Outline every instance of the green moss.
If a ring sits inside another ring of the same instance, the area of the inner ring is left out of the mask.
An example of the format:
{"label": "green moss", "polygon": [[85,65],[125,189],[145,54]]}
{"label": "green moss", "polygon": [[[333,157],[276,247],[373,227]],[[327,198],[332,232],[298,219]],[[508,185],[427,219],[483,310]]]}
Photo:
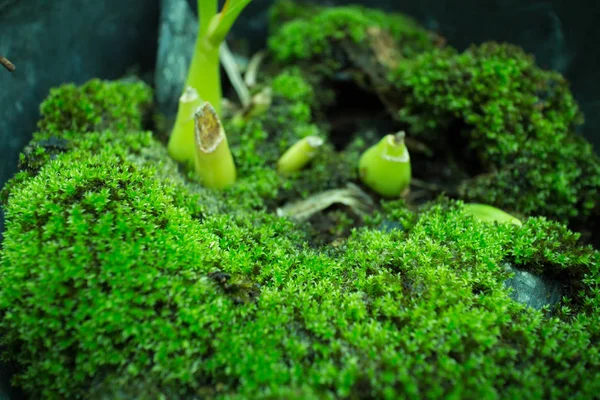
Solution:
{"label": "green moss", "polygon": [[279,176],[276,172],[276,163],[280,156],[299,139],[311,135],[327,138],[327,132],[313,122],[313,117],[310,105],[315,98],[314,90],[295,67],[284,70],[272,79],[273,103],[269,112],[251,120],[225,123],[231,149],[238,167],[239,179],[237,184],[224,192],[225,201],[232,200],[243,205],[242,209],[273,209],[276,205],[291,199],[304,198],[317,192],[343,186],[356,175],[355,168],[358,152],[337,152],[329,142],[321,148],[320,153],[305,169],[288,177]]}
{"label": "green moss", "polygon": [[[326,62],[335,62],[336,48],[341,41],[348,40],[356,44],[366,45],[368,37],[368,29],[374,27],[382,29],[389,33],[398,44],[404,57],[410,57],[427,49],[434,47],[434,39],[432,34],[421,27],[409,17],[399,14],[392,14],[359,6],[350,6],[323,8],[316,12],[312,10],[310,19],[307,14],[296,10],[297,6],[293,6],[297,13],[299,18],[287,22],[272,34],[269,40],[269,48],[279,62],[286,63],[293,63],[299,60],[309,60],[317,57]],[[281,15],[284,21],[289,20],[290,14],[286,10],[289,6],[288,2],[283,2],[272,11],[273,19]]]}
{"label": "green moss", "polygon": [[[74,152],[51,162],[9,199],[6,215],[7,225],[2,263],[2,278],[4,289],[2,294],[3,328],[10,332],[3,339],[19,350],[16,356],[25,367],[21,379],[26,388],[34,387],[44,396],[63,395],[70,398],[78,386],[92,377],[98,366],[116,366],[128,352],[121,353],[121,345],[147,329],[136,325],[148,304],[136,308],[137,297],[159,282],[159,273],[189,259],[189,242],[178,243],[180,234],[187,235],[177,221],[190,221],[186,214],[174,206],[165,189],[152,179],[151,171],[138,168],[109,153],[90,156]],[[157,256],[163,265],[153,271],[144,269]],[[26,264],[30,275],[29,279],[19,272]],[[130,328],[125,331],[118,321],[128,321]],[[127,305],[128,310],[125,314],[118,304]],[[18,306],[17,301],[30,299]],[[51,336],[57,341],[47,341]],[[103,349],[94,355],[95,349]],[[178,284],[184,284],[185,277]]]}
{"label": "green moss", "polygon": [[380,201],[380,207],[371,215],[366,218],[366,227],[386,232],[397,230],[407,232],[411,230],[417,219],[417,213],[409,209],[404,199],[388,199],[382,198]]}
{"label": "green moss", "polygon": [[[239,182],[222,192],[207,190],[184,177],[151,133],[110,124],[105,132],[64,121],[53,129],[42,129],[20,159],[23,170],[4,193],[6,229],[0,260],[0,338],[5,356],[19,364],[16,380],[32,396],[48,398],[233,398],[455,398],[478,399],[515,398],[592,398],[600,388],[600,255],[562,224],[542,217],[523,218],[523,226],[480,222],[463,209],[462,203],[442,198],[417,210],[402,200],[380,201],[380,209],[360,223],[339,207],[315,218],[335,222],[325,234],[342,240],[313,246],[319,232],[274,215],[274,208],[287,201],[344,185],[356,179],[356,164],[366,138],[356,138],[340,153],[329,144],[307,169],[289,177],[280,177],[273,168],[281,153],[302,136],[328,133],[314,121],[312,108],[320,95],[297,69],[286,69],[272,79],[273,103],[269,112],[251,120],[226,121],[225,125],[239,171]],[[411,112],[400,116],[414,128],[415,135],[437,150],[450,147],[443,136],[458,121],[470,128],[459,132],[477,144],[497,147],[473,156],[482,165],[503,167],[512,147],[501,141],[511,140],[532,151],[546,145],[548,160],[560,153],[571,133],[569,98],[561,85],[540,86],[549,102],[542,123],[534,118],[517,125],[508,140],[494,135],[492,122],[474,123],[476,114],[453,90],[467,90],[479,102],[490,87],[498,98],[513,93],[522,112],[530,112],[526,85],[509,83],[521,75],[538,73],[523,60],[507,61],[502,54],[514,50],[491,47],[480,51],[483,61],[463,60],[472,75],[481,68],[475,89],[461,81],[451,86],[443,78],[408,81],[401,88]],[[505,281],[510,276],[506,264],[561,281],[565,298],[553,309],[534,310],[512,300]],[[436,76],[436,67],[450,74],[461,71],[460,55],[450,52],[422,56],[404,66],[425,76]],[[549,137],[546,124],[553,123],[558,137]],[[502,84],[494,85],[494,74],[507,77]]]}
{"label": "green moss", "polygon": [[152,93],[149,87],[142,82],[128,81],[104,81],[97,79],[93,79],[80,86],[72,84],[66,84],[51,90],[50,95],[40,106],[41,118],[38,127],[41,132],[54,136],[63,131],[83,132],[109,130],[116,131],[141,130],[144,119],[152,101]]}
{"label": "green moss", "polygon": [[55,159],[70,153],[75,153],[74,158],[85,159],[94,154],[104,151],[124,161],[131,162],[141,167],[150,167],[156,172],[156,178],[178,189],[173,194],[177,204],[187,209],[191,215],[199,216],[205,213],[215,213],[218,207],[211,192],[203,188],[195,188],[193,194],[188,183],[180,176],[178,167],[174,161],[170,159],[164,146],[154,139],[151,132],[114,132],[110,131],[81,133],[69,131],[63,131],[58,137],[42,132],[35,133],[34,138],[21,155],[19,165],[21,172],[11,179],[3,189],[0,198],[5,205],[13,190],[19,190],[20,186],[39,173],[46,164]]}
{"label": "green moss", "polygon": [[428,52],[400,65],[396,74],[397,88],[403,104],[399,111],[399,119],[409,126],[410,135],[423,141],[443,155],[446,149],[453,149],[456,156],[469,164],[471,173],[479,175],[464,184],[460,191],[464,198],[527,214],[544,215],[564,221],[581,220],[598,213],[599,205],[596,199],[600,185],[600,164],[590,145],[573,132],[582,121],[581,114],[565,80],[560,74],[539,68],[532,57],[516,46],[492,43],[487,43],[480,46],[475,46],[460,54],[451,49]]}
{"label": "green moss", "polygon": [[293,20],[310,19],[316,12],[320,11],[320,7],[316,5],[290,0],[277,0],[269,9],[269,31],[272,33],[276,31],[284,24]]}
{"label": "green moss", "polygon": [[[19,380],[31,392],[72,398],[83,397],[94,380],[108,373],[110,393],[126,391],[128,398],[139,398],[149,389],[179,397],[194,394],[206,397],[258,398],[278,396],[317,397],[495,398],[499,396],[564,398],[593,395],[600,372],[600,359],[597,349],[588,345],[598,338],[598,253],[579,245],[566,229],[542,219],[529,219],[522,230],[511,225],[482,224],[461,210],[460,204],[441,202],[419,215],[408,236],[401,231],[382,232],[367,228],[355,231],[337,260],[307,249],[304,238],[290,222],[262,213],[214,216],[196,223],[172,203],[167,190],[152,179],[153,172],[101,153],[75,165],[70,154],[50,163],[17,195],[11,198],[0,286],[0,306],[5,344],[19,351],[14,355],[25,366]],[[576,317],[548,318],[511,300],[502,282],[508,276],[501,264],[508,259],[521,266],[561,266],[563,276],[584,280]],[[571,237],[557,246],[553,239],[561,235]]]}
{"label": "green moss", "polygon": [[[283,71],[272,79],[271,86],[274,94],[294,102],[307,104],[309,105],[313,103],[315,96],[314,89],[306,80],[298,68],[291,67]],[[297,119],[307,120],[307,118],[299,115],[298,114]]]}
{"label": "green moss", "polygon": [[[70,398],[82,395],[84,390],[98,374],[113,370],[133,379],[143,376],[150,368],[157,382],[167,385],[171,380],[186,386],[194,374],[194,364],[211,352],[209,331],[221,324],[210,316],[216,311],[225,320],[237,314],[236,305],[252,302],[254,289],[250,281],[236,277],[240,272],[245,257],[261,257],[266,263],[272,256],[238,253],[227,272],[235,278],[228,283],[210,274],[224,267],[220,256],[219,229],[202,228],[194,223],[184,208],[177,207],[172,197],[173,188],[159,183],[152,168],[139,167],[108,152],[93,155],[71,152],[49,163],[8,200],[7,227],[0,280],[3,284],[0,305],[3,318],[2,329],[11,332],[3,336],[4,343],[17,352],[13,355],[24,367],[19,379],[26,388],[47,397],[59,395]],[[263,228],[247,240],[277,233],[277,224],[271,219],[262,223]],[[219,226],[237,228],[227,216],[210,222]],[[236,230],[235,234],[246,234],[254,227],[247,222],[245,231]],[[211,306],[207,301],[212,295],[216,302]],[[224,249],[244,245],[227,244]],[[222,294],[231,298],[223,303]],[[158,336],[150,333],[156,329]]]}
{"label": "green moss", "polygon": [[66,84],[51,90],[49,96],[41,105],[42,117],[38,124],[39,131],[34,133],[32,142],[26,147],[20,157],[19,168],[21,172],[4,187],[1,200],[5,203],[13,191],[38,173],[50,161],[63,154],[75,151],[81,159],[105,150],[114,156],[134,163],[140,166],[151,166],[160,180],[169,182],[179,189],[174,194],[178,205],[185,207],[191,215],[198,216],[204,213],[216,212],[218,208],[211,193],[203,189],[196,189],[192,195],[188,186],[180,175],[176,163],[171,160],[164,146],[157,141],[150,132],[141,131],[146,116],[151,107],[152,91],[146,84],[135,80],[106,81],[93,79],[80,86]]}

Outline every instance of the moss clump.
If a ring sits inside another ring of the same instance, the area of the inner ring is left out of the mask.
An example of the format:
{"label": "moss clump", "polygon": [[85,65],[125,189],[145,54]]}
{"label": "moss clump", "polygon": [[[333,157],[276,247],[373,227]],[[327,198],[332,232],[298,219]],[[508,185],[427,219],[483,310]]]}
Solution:
{"label": "moss clump", "polygon": [[[89,386],[105,374],[123,377],[123,384],[151,375],[158,388],[169,390],[175,385],[178,393],[211,385],[199,377],[213,368],[205,364],[198,373],[198,360],[211,356],[213,335],[225,321],[239,318],[237,306],[248,302],[247,313],[259,292],[252,281],[241,276],[239,270],[246,255],[240,252],[227,268],[227,275],[214,275],[227,264],[216,229],[203,228],[191,218],[189,210],[176,204],[177,187],[160,183],[153,168],[138,166],[107,151],[94,155],[76,150],[55,159],[10,196],[6,209],[7,227],[1,264],[0,313],[2,317],[3,343],[12,350],[11,355],[23,368],[17,379],[23,387],[44,397],[83,398]],[[274,224],[265,221],[261,232],[278,233]],[[229,223],[229,216],[211,222],[224,227]],[[266,262],[274,257],[257,254]]]}
{"label": "moss clump", "polygon": [[305,110],[296,110],[295,115],[298,119],[305,120],[310,120],[310,109],[301,106],[313,104],[315,97],[314,88],[307,82],[300,69],[293,67],[286,69],[272,79],[271,86],[273,90],[274,94],[289,101],[294,102],[294,106],[301,109],[305,108]]}
{"label": "moss clump", "polygon": [[[149,109],[152,93],[148,86],[138,81],[125,80],[112,82],[94,79],[80,86],[64,85],[52,90],[42,106],[42,119],[38,124],[40,131],[34,133],[33,139],[20,156],[19,165],[20,172],[7,183],[0,193],[0,201],[5,205],[11,193],[39,173],[47,163],[67,153],[75,153],[75,157],[83,159],[105,150],[113,156],[141,167],[152,167],[158,179],[175,187],[174,198],[178,206],[184,207],[193,215],[197,217],[205,213],[214,213],[220,206],[210,191],[198,187],[191,194],[189,186],[181,176],[176,163],[171,160],[164,146],[156,140],[151,132],[139,130],[142,125],[145,112]],[[102,128],[108,129],[101,131],[93,131]]]}
{"label": "moss clump", "polygon": [[116,133],[111,131],[78,133],[80,132],[63,131],[58,136],[50,136],[44,132],[34,133],[34,138],[21,155],[19,166],[21,171],[7,183],[0,193],[0,200],[5,206],[11,194],[38,174],[46,164],[65,155],[73,153],[72,157],[79,159],[84,160],[94,154],[105,151],[125,162],[131,162],[140,167],[151,167],[156,174],[156,178],[178,189],[173,194],[178,206],[185,207],[193,216],[199,216],[205,213],[214,213],[218,206],[209,191],[199,188],[192,194],[187,184],[180,175],[177,166],[169,157],[164,146],[154,139],[151,132],[120,132]]}
{"label": "moss clump", "polygon": [[598,213],[597,193],[600,186],[600,164],[590,145],[573,132],[582,121],[582,116],[565,80],[559,73],[539,69],[533,58],[518,47],[506,44],[487,43],[459,53],[451,49],[437,50],[425,53],[399,66],[394,76],[402,103],[399,109],[398,120],[408,125],[410,134],[426,143],[441,154],[450,148],[468,167],[475,178],[466,182],[460,190],[464,198],[527,214],[544,215],[564,221],[581,220]]}
{"label": "moss clump", "polygon": [[[12,356],[23,366],[18,380],[25,388],[44,397],[83,398],[89,385],[104,374],[118,373],[124,384],[151,375],[158,387],[167,390],[175,384],[178,393],[194,390],[214,390],[209,380],[203,385],[201,376],[213,368],[207,364],[198,371],[198,359],[211,357],[213,336],[224,322],[233,320],[252,310],[258,291],[251,281],[240,275],[240,268],[253,266],[259,259],[270,264],[275,255],[232,253],[231,265],[220,254],[227,248],[234,248],[259,239],[256,249],[263,248],[263,241],[275,234],[284,238],[292,232],[284,221],[264,220],[259,215],[241,231],[227,216],[211,221],[212,229],[202,227],[194,222],[184,208],[177,207],[172,195],[175,189],[159,183],[152,168],[141,168],[108,152],[93,155],[71,152],[51,162],[10,197],[7,208],[7,229],[0,275],[3,286],[0,303],[4,344],[13,350]],[[260,230],[236,244],[219,245],[219,227],[235,235],[245,234],[255,228],[252,222],[260,222]],[[237,309],[238,305],[246,303],[249,307]],[[221,367],[217,375],[225,376]]]}
{"label": "moss clump", "polygon": [[[94,392],[127,393],[128,398],[141,398],[149,389],[178,398],[318,397],[494,398],[500,395],[515,397],[586,397],[595,393],[600,372],[600,354],[589,344],[598,339],[598,253],[577,243],[574,236],[560,226],[532,218],[520,229],[511,225],[481,224],[461,210],[460,204],[443,202],[418,215],[409,231],[359,229],[334,258],[307,249],[304,238],[291,223],[261,212],[243,216],[221,215],[194,222],[169,199],[169,190],[152,179],[153,173],[101,153],[75,165],[70,154],[50,163],[9,201],[6,239],[0,279],[0,307],[5,343],[23,367],[18,381],[33,393],[72,398],[86,397],[91,384]],[[506,259],[525,267],[558,268],[563,276],[581,283],[583,289],[572,295],[578,305],[561,316],[548,318],[511,300],[502,282],[508,276],[502,265]],[[565,234],[573,238],[555,246],[552,238]]]}
{"label": "moss clump", "polygon": [[277,0],[274,5],[270,7],[268,16],[269,18],[269,28],[270,32],[275,32],[284,24],[293,20],[304,19],[302,20],[310,19],[315,13],[320,11],[322,7],[312,4],[290,0]]}
{"label": "moss clump", "polygon": [[[367,229],[359,230],[349,242],[348,256],[356,268],[354,278],[365,296],[370,312],[400,331],[399,343],[387,336],[386,330],[380,331],[382,347],[375,350],[374,354],[389,354],[390,370],[388,376],[365,372],[369,377],[377,376],[369,382],[383,395],[416,398],[495,398],[500,395],[512,398],[526,397],[583,398],[591,395],[592,385],[585,381],[600,376],[600,360],[597,346],[581,360],[577,348],[586,347],[599,338],[597,329],[599,297],[594,287],[599,281],[599,255],[593,250],[570,241],[558,242],[554,239],[567,231],[555,223],[539,218],[528,219],[523,229],[510,225],[486,224],[476,221],[464,212],[460,204],[444,201],[423,212],[407,234],[398,230],[387,233]],[[501,264],[510,259],[526,270],[535,265],[550,273],[559,269],[562,280],[586,282],[586,291],[575,296],[581,305],[576,312],[565,305],[566,317],[544,319],[541,314],[524,310],[509,299],[503,284],[507,274]],[[572,381],[574,370],[581,371],[582,380]],[[400,360],[398,368],[392,367],[394,360]]]}
{"label": "moss clump", "polygon": [[[183,229],[182,223],[191,221],[184,211],[175,207],[165,188],[152,179],[151,171],[138,168],[111,154],[83,155],[74,152],[55,160],[11,195],[6,209],[7,225],[2,262],[2,299],[4,342],[18,350],[15,355],[25,368],[20,379],[25,388],[36,390],[45,397],[61,395],[72,398],[80,385],[99,371],[98,367],[117,367],[135,348],[123,352],[122,346],[136,336],[141,339],[148,327],[138,325],[139,319],[158,301],[146,293],[156,284],[185,286],[186,278],[182,277],[176,282],[160,275],[182,263],[191,263],[193,259],[193,233]],[[160,267],[150,268],[160,258]],[[29,272],[22,276],[23,267]]]}
{"label": "moss clump", "polygon": [[327,132],[313,121],[311,106],[316,97],[312,87],[296,68],[284,69],[269,82],[273,90],[273,103],[268,112],[251,120],[225,123],[231,148],[238,167],[239,181],[237,185],[223,192],[225,202],[234,199],[237,204],[241,201],[246,209],[273,209],[276,205],[291,199],[303,198],[316,192],[344,186],[348,182],[356,177],[355,165],[358,155],[351,152],[338,153],[330,143],[326,143],[312,162],[303,170],[286,177],[279,176],[276,172],[277,159],[294,143],[301,138],[312,135],[327,138]]}
{"label": "moss clump", "polygon": [[152,91],[145,83],[133,81],[104,81],[97,79],[93,79],[80,86],[72,84],[66,84],[51,90],[50,95],[40,106],[41,118],[38,127],[40,131],[53,135],[63,131],[83,132],[108,130],[117,131],[141,131],[144,119],[152,103]]}
{"label": "moss clump", "polygon": [[[33,134],[33,139],[19,156],[19,173],[7,183],[0,193],[0,200],[4,205],[13,189],[37,174],[46,163],[64,153],[77,149],[86,149],[91,152],[101,151],[105,146],[109,146],[122,156],[150,147],[157,149],[158,143],[149,144],[153,141],[150,133],[139,133],[143,124],[144,115],[151,105],[152,93],[148,86],[138,81],[107,81],[93,79],[80,86],[69,83],[53,89],[40,108],[42,117],[38,124],[39,131]],[[145,162],[139,156],[138,161]]]}
{"label": "moss clump", "polygon": [[358,45],[367,45],[369,37],[368,28],[376,28],[386,31],[397,43],[403,57],[411,57],[423,51],[434,47],[435,38],[432,33],[422,28],[409,17],[399,14],[392,14],[359,6],[351,6],[316,9],[311,8],[309,12],[298,12],[298,6],[294,6],[295,14],[294,19],[290,20],[289,3],[284,1],[276,4],[272,10],[272,26],[276,25],[273,20],[279,16],[285,21],[289,21],[276,30],[269,40],[269,48],[278,62],[289,64],[302,60],[306,61],[318,57],[322,60],[334,62],[339,51],[338,45],[345,40]]}

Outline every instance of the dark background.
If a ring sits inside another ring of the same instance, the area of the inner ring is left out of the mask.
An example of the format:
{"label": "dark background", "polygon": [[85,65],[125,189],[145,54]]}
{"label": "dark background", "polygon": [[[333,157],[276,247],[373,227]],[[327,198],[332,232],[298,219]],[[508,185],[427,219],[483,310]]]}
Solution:
{"label": "dark background", "polygon": [[[13,74],[0,68],[0,187],[15,173],[19,152],[29,140],[37,122],[39,105],[51,87],[66,82],[82,83],[93,77],[116,79],[136,65],[140,72],[151,72],[156,61],[160,8],[176,0],[0,0],[0,54],[9,58],[18,68]],[[600,59],[600,2],[593,0],[549,1],[501,0],[376,0],[353,2],[390,10],[401,11],[413,16],[427,27],[445,36],[450,44],[460,49],[486,40],[507,41],[520,45],[535,55],[541,66],[561,71],[572,83],[572,89],[586,116],[587,121],[582,133],[599,149],[600,145],[600,82],[597,71]],[[266,24],[267,9],[272,0],[254,0],[235,25],[233,36],[251,38],[254,50],[263,46],[267,31]],[[330,1],[326,4],[350,4],[344,1]],[[0,216],[0,233],[4,227]],[[6,395],[0,389],[0,400]]]}

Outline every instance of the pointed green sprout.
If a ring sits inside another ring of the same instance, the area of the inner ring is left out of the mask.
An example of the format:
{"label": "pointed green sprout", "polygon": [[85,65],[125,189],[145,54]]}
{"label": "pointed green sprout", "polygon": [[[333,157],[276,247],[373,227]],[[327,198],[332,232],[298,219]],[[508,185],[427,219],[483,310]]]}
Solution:
{"label": "pointed green sprout", "polygon": [[510,223],[514,224],[518,226],[522,226],[522,222],[518,219],[502,210],[485,204],[473,203],[464,204],[464,210],[468,213],[472,215],[477,219],[486,222]]}
{"label": "pointed green sprout", "polygon": [[280,158],[277,163],[277,169],[280,174],[287,175],[298,171],[305,167],[315,156],[317,153],[319,148],[324,144],[324,140],[317,136],[308,136],[301,139],[292,145]]}
{"label": "pointed green sprout", "polygon": [[253,96],[251,100],[250,105],[245,111],[244,116],[246,119],[250,118],[257,117],[266,113],[270,109],[272,102],[273,93],[271,87],[266,87]]}
{"label": "pointed green sprout", "polygon": [[377,193],[385,197],[399,197],[407,193],[411,180],[411,166],[409,153],[404,142],[405,134],[404,130],[393,135],[391,134],[387,135],[376,144],[365,151],[362,155],[359,161],[359,174],[363,183]]}
{"label": "pointed green sprout", "polygon": [[191,87],[187,87],[185,91],[179,100],[179,104],[177,117],[175,125],[179,130],[181,132],[190,132],[193,134],[187,135],[182,134],[176,135],[172,135],[169,142],[169,150],[173,158],[177,160],[181,160],[186,158],[186,149],[194,149],[195,145],[193,131],[194,133],[194,115],[202,103],[198,91]]}
{"label": "pointed green sprout", "polygon": [[256,94],[252,95],[247,80],[254,85],[256,82],[257,69],[260,65],[260,59],[256,62],[256,55],[248,65],[245,78],[243,77],[238,64],[233,54],[224,41],[221,47],[221,61],[225,71],[231,83],[241,102],[241,109],[232,104],[223,104],[229,107],[228,113],[233,114],[232,120],[234,124],[242,123],[248,119],[262,115],[268,111],[272,102],[272,88],[268,86],[264,88]]}
{"label": "pointed green sprout", "polygon": [[[198,0],[199,28],[192,59],[184,88],[184,92],[191,88],[196,90],[201,100],[212,104],[217,115],[221,115],[222,92],[220,74],[219,49],[230,29],[244,8],[249,4],[252,0],[227,0],[220,13],[218,10],[218,0]],[[186,114],[184,109],[180,107],[168,146],[169,153],[177,161],[190,164],[194,163],[194,146],[189,146],[189,143],[193,143],[194,131],[186,129],[185,116],[180,117],[180,113]]]}
{"label": "pointed green sprout", "polygon": [[228,144],[226,135],[215,109],[206,101],[197,111],[194,116],[195,160],[195,170],[203,185],[208,188],[215,189],[222,189],[235,183],[236,177],[236,167],[231,153]]}

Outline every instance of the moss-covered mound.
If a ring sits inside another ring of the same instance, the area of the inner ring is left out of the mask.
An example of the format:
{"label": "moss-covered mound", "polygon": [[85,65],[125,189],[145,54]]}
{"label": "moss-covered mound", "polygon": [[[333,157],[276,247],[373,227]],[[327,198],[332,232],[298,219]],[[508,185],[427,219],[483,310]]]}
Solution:
{"label": "moss-covered mound", "polygon": [[[492,42],[475,45],[461,53],[449,46],[440,47],[441,41],[415,23],[400,16],[352,7],[324,8],[294,5],[282,0],[272,11],[272,19],[284,24],[272,23],[274,33],[269,42],[269,48],[278,65],[285,67],[291,63],[301,64],[309,80],[321,88],[315,116],[326,118],[336,136],[331,140],[345,144],[356,134],[364,136],[364,127],[347,121],[380,116],[382,112],[397,123],[388,129],[404,129],[411,141],[415,176],[422,180],[436,183],[442,191],[465,200],[487,203],[523,215],[540,215],[559,220],[578,230],[597,229],[600,225],[600,160],[589,143],[575,131],[583,122],[583,117],[564,77],[558,73],[540,68],[532,56],[516,46]],[[345,120],[342,128],[336,128],[340,112]],[[374,128],[378,120],[369,120]]]}
{"label": "moss-covered mound", "polygon": [[[354,6],[323,8],[312,6],[299,6],[286,1],[279,1],[271,11],[271,27],[274,34],[269,41],[269,47],[276,59],[280,62],[290,63],[311,60],[318,57],[322,61],[334,62],[340,50],[339,45],[345,41],[368,47],[370,41],[377,33],[372,29],[377,27],[377,31],[384,30],[397,43],[403,57],[410,57],[423,51],[434,47],[436,36],[431,32],[424,29],[415,21],[405,15],[385,12],[360,6]],[[289,21],[282,25],[281,21]]]}
{"label": "moss-covered mound", "polygon": [[[318,112],[331,115],[330,107],[339,108],[341,102],[346,110],[353,108],[353,112],[364,115],[366,110],[357,107],[357,102],[368,103],[359,93],[354,93],[349,84],[357,85],[371,92],[374,88],[390,86],[386,75],[389,69],[421,53],[444,45],[443,39],[434,33],[423,28],[416,21],[405,15],[377,10],[355,5],[335,7],[325,7],[299,3],[287,0],[280,0],[275,3],[270,12],[271,34],[268,43],[269,53],[278,67],[300,66],[309,81],[320,89],[315,104]],[[350,93],[339,93],[345,89],[350,89]]]}
{"label": "moss-covered mound", "polygon": [[[582,242],[579,234],[552,219],[522,216],[523,225],[488,223],[475,219],[458,200],[441,197],[424,205],[405,200],[383,201],[372,195],[369,215],[358,215],[342,202],[315,212],[313,220],[299,222],[277,214],[287,203],[358,182],[355,165],[368,136],[352,138],[342,150],[328,144],[306,169],[284,178],[274,170],[279,155],[298,139],[313,134],[333,141],[327,122],[313,118],[320,92],[305,79],[304,71],[279,65],[280,72],[259,82],[274,89],[269,112],[247,120],[241,117],[224,123],[239,172],[239,182],[222,192],[203,189],[188,172],[168,159],[164,145],[142,129],[150,91],[142,84],[97,81],[78,87],[67,85],[54,91],[44,105],[40,130],[21,158],[21,172],[3,189],[3,201],[7,221],[0,259],[0,338],[4,356],[20,366],[14,381],[35,398],[147,399],[152,398],[187,399],[455,398],[476,399],[519,398],[592,399],[600,390],[600,253]],[[472,138],[469,159],[498,170],[514,148],[538,151],[538,146],[565,162],[577,114],[568,92],[543,85],[556,75],[541,75],[511,48],[489,46],[463,54],[437,50],[417,55],[392,80],[408,101],[399,116],[437,154],[456,140]],[[563,297],[559,304],[539,310],[514,301],[506,282],[515,268],[560,281]],[[492,80],[505,73],[508,93],[518,94],[516,104],[537,118],[521,121]],[[546,96],[539,107],[513,78],[525,72]],[[443,83],[464,66],[473,76],[455,88],[470,95],[467,100]],[[537,183],[541,190],[556,191],[556,174]],[[474,101],[506,107],[505,112],[472,108]],[[471,125],[454,131],[454,123],[463,119]],[[549,202],[549,214],[558,210]]]}
{"label": "moss-covered mound", "polygon": [[[131,393],[138,380],[172,396],[310,398],[327,396],[364,398],[405,396],[413,398],[457,396],[488,399],[503,394],[522,398],[536,392],[542,397],[594,394],[600,378],[600,356],[594,344],[599,338],[598,253],[577,244],[577,237],[558,224],[532,218],[520,229],[511,225],[483,225],[462,212],[460,206],[444,202],[413,218],[409,230],[384,232],[365,228],[355,232],[333,258],[308,248],[303,235],[289,221],[258,212],[239,217],[223,214],[196,220],[173,200],[173,188],[158,182],[151,168],[141,168],[107,152],[80,158],[76,151],[49,162],[38,175],[10,196],[7,211],[8,223],[0,273],[0,311],[4,345],[23,368],[17,381],[30,391],[48,398],[84,398],[91,387],[97,396],[128,389],[130,398],[139,398],[148,388],[143,384]],[[511,300],[504,286],[505,262],[554,274],[576,289],[556,317],[548,318]],[[396,219],[391,211],[380,218]]]}
{"label": "moss-covered mound", "polygon": [[539,69],[532,57],[516,46],[492,43],[488,43],[468,49],[462,53],[449,49],[427,52],[397,68],[395,79],[403,103],[399,108],[399,120],[407,125],[409,132],[439,152],[449,148],[466,161],[474,178],[464,182],[460,190],[465,199],[489,203],[526,214],[546,215],[566,222],[581,221],[599,215],[598,190],[600,186],[600,163],[591,146],[574,131],[583,118],[564,78],[558,73]]}
{"label": "moss-covered mound", "polygon": [[78,132],[96,131],[109,129],[118,131],[141,130],[144,116],[147,112],[152,102],[152,92],[147,86],[134,80],[110,83],[97,79],[93,79],[79,87],[73,84],[62,85],[60,89],[51,90],[50,94],[40,107],[42,118],[38,125],[39,131],[53,133],[67,130]]}

